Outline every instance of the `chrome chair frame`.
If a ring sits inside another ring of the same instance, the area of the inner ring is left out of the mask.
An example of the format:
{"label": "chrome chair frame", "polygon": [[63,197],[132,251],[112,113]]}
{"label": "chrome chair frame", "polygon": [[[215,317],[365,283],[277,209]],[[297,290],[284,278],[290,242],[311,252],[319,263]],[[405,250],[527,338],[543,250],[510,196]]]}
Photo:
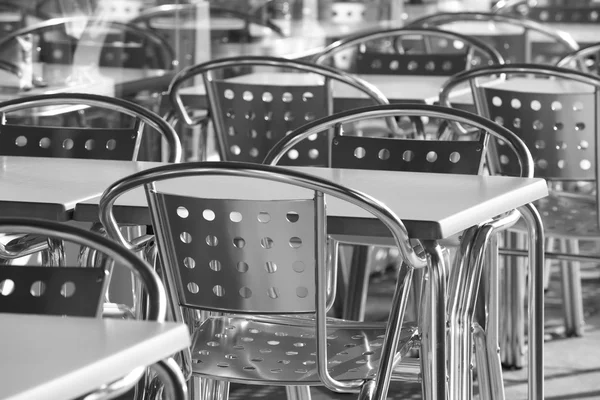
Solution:
{"label": "chrome chair frame", "polygon": [[[412,21],[407,28],[416,27],[434,27],[459,21],[479,21],[500,23],[517,26],[524,29],[524,36],[529,31],[537,32],[553,39],[558,43],[562,44],[569,52],[574,51],[579,49],[579,45],[568,33],[549,28],[535,21],[500,14],[479,12],[458,12],[454,13],[441,13],[425,16]],[[532,59],[531,47],[527,47],[523,62],[528,62]]]}
{"label": "chrome chair frame", "polygon": [[[148,190],[152,190],[154,182],[175,178],[210,175],[243,177],[269,180],[293,185],[314,191],[319,196],[330,195],[351,203],[362,208],[383,222],[390,231],[406,261],[408,270],[403,283],[399,282],[395,292],[382,350],[382,354],[387,354],[381,360],[375,381],[355,381],[343,382],[333,379],[327,369],[327,326],[326,309],[327,297],[326,290],[327,272],[325,268],[316,268],[316,312],[315,316],[316,330],[318,375],[325,386],[331,390],[339,392],[360,392],[364,398],[385,399],[393,367],[400,360],[396,355],[410,283],[414,269],[423,267],[431,261],[417,255],[411,247],[406,229],[403,224],[393,212],[383,204],[365,194],[337,184],[296,171],[257,164],[222,162],[205,162],[180,165],[167,165],[137,173],[116,182],[105,191],[100,201],[100,219],[110,237],[126,248],[131,248],[132,244],[127,241],[120,231],[113,213],[113,207],[119,197],[137,187],[143,186]],[[177,321],[183,321],[181,313],[176,310],[179,302],[172,275],[167,272],[166,276],[170,303]],[[317,259],[317,265],[324,263],[327,255],[322,245],[315,248]],[[317,240],[323,243],[327,234],[325,229],[317,229]],[[320,210],[317,218],[324,218],[324,210]]]}
{"label": "chrome chair frame", "polygon": [[585,58],[596,55],[596,56],[600,56],[600,43],[597,43],[584,47],[567,55],[557,62],[556,67],[568,68],[574,64],[578,70],[587,73],[592,73],[585,62]]}
{"label": "chrome chair frame", "polygon": [[[93,248],[109,257],[111,261],[103,268],[110,272],[115,263],[127,267],[136,277],[142,281],[147,294],[147,320],[159,322],[165,322],[167,313],[167,296],[163,285],[159,277],[150,265],[116,243],[110,239],[99,236],[94,233],[69,225],[46,220],[23,218],[0,218],[0,230],[8,232],[17,232],[21,234],[43,236],[71,242],[87,247]],[[182,400],[187,399],[187,388],[181,371],[173,359],[169,358],[158,362],[150,367],[156,372],[168,391],[170,398]],[[84,397],[87,400],[94,400],[106,398],[113,398],[130,390],[145,375],[145,366],[133,371],[125,377],[102,387]]]}
{"label": "chrome chair frame", "polygon": [[474,55],[474,51],[477,50],[482,54],[487,56],[492,64],[503,64],[504,60],[498,51],[481,40],[471,37],[448,31],[431,28],[415,28],[405,27],[358,34],[349,36],[339,40],[329,45],[318,54],[313,57],[313,62],[319,65],[323,64],[331,57],[337,53],[362,44],[371,41],[388,38],[394,38],[395,51],[399,51],[398,45],[398,41],[402,36],[417,35],[423,36],[424,39],[429,37],[440,38],[450,40],[460,40],[468,46],[467,57],[467,70],[471,66]]}
{"label": "chrome chair frame", "polygon": [[[144,10],[135,18],[129,22],[133,24],[144,23],[148,28],[152,29],[150,22],[151,19],[180,14],[181,13],[191,12],[197,10],[197,5],[192,3],[193,4],[164,4]],[[281,28],[269,20],[264,20],[258,16],[251,13],[247,14],[240,11],[211,5],[209,10],[229,14],[245,21],[247,29],[250,24],[253,24],[266,27],[270,29],[281,37],[285,36]]]}
{"label": "chrome chair frame", "polygon": [[[145,125],[149,126],[160,133],[169,147],[169,153],[168,162],[177,163],[181,161],[182,153],[181,145],[177,134],[171,126],[158,115],[134,103],[121,99],[97,95],[81,93],[58,93],[23,97],[0,103],[0,112],[2,124],[5,120],[5,113],[20,111],[37,107],[50,106],[60,104],[64,105],[89,106],[114,110],[137,119],[136,127],[139,133],[143,131]],[[54,265],[61,265],[64,260],[62,245],[58,242],[51,240],[46,243],[46,239],[39,235],[20,237],[12,240],[4,246],[0,247],[0,258],[5,262],[41,251],[45,262]],[[85,248],[81,257],[86,258],[95,254],[92,250]],[[132,158],[133,161],[137,156],[141,138],[140,134]],[[94,226],[93,230],[100,230],[99,226]]]}
{"label": "chrome chair frame", "polygon": [[[423,391],[425,398],[445,398],[446,366],[445,322],[447,313],[449,322],[449,342],[448,346],[449,390],[452,398],[470,398],[470,376],[471,338],[470,334],[473,323],[473,308],[483,267],[485,244],[495,231],[507,228],[516,222],[516,210],[491,221],[487,221],[465,232],[461,247],[462,257],[455,259],[455,265],[450,271],[448,304],[446,304],[446,273],[442,270],[436,270],[437,263],[428,264],[429,279],[423,290],[421,316],[422,354],[428,354],[427,360],[422,359]],[[510,131],[483,117],[464,111],[446,107],[411,104],[395,104],[391,105],[370,107],[344,112],[312,122],[296,130],[275,145],[264,160],[265,164],[275,165],[292,146],[329,126],[357,121],[366,117],[370,118],[413,115],[417,114],[434,118],[446,118],[484,130],[490,134],[505,141],[517,156],[520,166],[520,177],[533,178],[534,163],[530,153],[523,141]],[[543,399],[544,364],[543,345],[544,331],[543,284],[544,250],[543,231],[540,217],[533,205],[528,204],[517,209],[525,219],[529,235],[530,278],[529,283],[529,356],[528,389],[529,399]],[[485,273],[490,280],[490,290],[485,299],[489,322],[487,341],[478,329],[476,339],[486,349],[477,355],[479,360],[488,359],[481,383],[490,382],[484,394],[503,393],[500,362],[498,354],[497,271],[489,264]],[[428,257],[436,258],[432,250],[439,247],[434,240],[423,243]],[[401,254],[405,254],[407,250],[401,249]],[[437,257],[443,257],[439,251]],[[461,260],[472,260],[466,263]]]}
{"label": "chrome chair frame", "polygon": [[[378,104],[389,104],[388,100],[377,88],[357,77],[344,73],[333,68],[317,65],[309,62],[265,56],[244,56],[211,61],[182,69],[172,80],[169,89],[169,96],[171,104],[175,107],[178,119],[183,121],[189,126],[193,126],[207,120],[207,118],[195,119],[187,110],[181,98],[179,90],[185,82],[198,75],[202,75],[209,102],[209,106],[213,115],[212,119],[214,123],[222,159],[226,160],[226,150],[222,137],[227,134],[225,125],[221,116],[223,112],[220,106],[212,72],[218,70],[239,66],[251,67],[256,66],[286,68],[301,72],[316,74],[325,78],[325,86],[329,85],[329,80],[334,80],[350,86],[364,93]],[[398,133],[398,128],[394,119],[386,119],[387,125],[391,132]],[[333,107],[329,101],[330,113]]]}
{"label": "chrome chair frame", "polygon": [[[459,74],[447,81],[440,94],[440,103],[445,106],[451,107],[449,96],[453,89],[462,83],[484,77],[499,76],[503,79],[510,75],[534,75],[552,78],[560,78],[578,82],[594,87],[596,93],[600,92],[600,78],[581,72],[558,67],[532,64],[513,64],[509,65],[481,68]],[[578,266],[563,264],[563,298],[565,310],[565,324],[567,335],[581,336],[583,323],[583,309],[580,279]],[[514,337],[509,337],[509,343],[505,354],[506,364],[522,366],[520,346],[523,342],[521,336],[523,330],[519,330]],[[592,261],[599,261],[600,257],[575,254],[556,253],[549,251],[545,253],[547,258],[575,262],[583,260]],[[519,306],[520,302],[515,302],[512,309],[507,312],[513,326],[521,327]],[[473,92],[476,107],[485,115],[490,115],[479,90]],[[509,287],[520,287],[519,281],[524,281],[516,272],[505,277],[512,281]],[[525,252],[515,249],[500,249],[500,254],[516,256],[522,256]],[[562,246],[577,246],[575,236],[575,243],[570,239],[560,239],[567,242]],[[600,211],[600,195],[596,193],[596,206]]]}
{"label": "chrome chair frame", "polygon": [[[162,69],[172,69],[174,66],[174,60],[175,56],[172,48],[165,39],[151,31],[143,29],[133,24],[112,21],[91,17],[73,16],[75,17],[67,17],[55,18],[17,30],[0,39],[0,50],[3,49],[20,36],[31,34],[39,34],[56,29],[61,26],[71,23],[86,22],[86,28],[91,24],[104,27],[108,29],[112,28],[126,33],[131,32],[138,37],[149,41],[161,51],[162,65]],[[79,40],[74,38],[72,39],[76,42]]]}

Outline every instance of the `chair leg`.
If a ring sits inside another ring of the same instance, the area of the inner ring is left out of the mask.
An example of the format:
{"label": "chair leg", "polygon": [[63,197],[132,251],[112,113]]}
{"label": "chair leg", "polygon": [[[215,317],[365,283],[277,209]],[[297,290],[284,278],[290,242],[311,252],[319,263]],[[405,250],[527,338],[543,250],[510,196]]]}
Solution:
{"label": "chair leg", "polygon": [[[565,324],[565,333],[567,337],[576,336],[582,336],[584,323],[582,290],[581,286],[580,263],[573,261],[561,261],[562,292]],[[565,239],[561,241],[561,249],[563,253],[574,254],[579,254],[579,242],[575,239]]]}
{"label": "chair leg", "polygon": [[356,245],[353,254],[351,261],[348,277],[348,285],[343,309],[342,318],[349,320],[362,321],[364,317],[369,278],[369,271],[367,267],[367,262],[369,254],[369,247]]}
{"label": "chair leg", "polygon": [[228,400],[229,394],[229,382],[192,376],[188,383],[188,397],[192,400]]}
{"label": "chair leg", "polygon": [[310,386],[286,386],[287,400],[311,400]]}

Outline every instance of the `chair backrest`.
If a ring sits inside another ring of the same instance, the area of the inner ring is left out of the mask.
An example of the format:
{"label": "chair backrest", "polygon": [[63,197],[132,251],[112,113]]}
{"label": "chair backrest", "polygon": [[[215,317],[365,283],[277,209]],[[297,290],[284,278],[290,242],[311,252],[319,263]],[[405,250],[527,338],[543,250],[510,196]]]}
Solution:
{"label": "chair backrest", "polygon": [[[412,22],[408,27],[438,27],[448,30],[456,30],[462,32],[469,30],[472,35],[488,43],[499,51],[507,63],[528,62],[535,58],[537,62],[553,63],[563,55],[579,48],[577,42],[568,34],[528,19],[493,13],[475,12],[458,12],[456,13],[442,13],[429,15],[418,19]],[[551,43],[547,46],[544,42],[534,47],[530,37],[531,33],[551,39]]]}
{"label": "chair backrest", "polygon": [[512,132],[488,119],[466,111],[446,107],[415,104],[392,104],[388,105],[360,108],[340,113],[318,120],[299,128],[284,138],[274,146],[264,160],[265,164],[276,165],[291,147],[312,135],[337,124],[352,123],[372,118],[419,116],[434,118],[467,125],[483,131],[478,141],[469,142],[427,142],[408,140],[389,139],[384,141],[374,138],[363,141],[342,136],[335,137],[332,141],[341,143],[339,153],[333,157],[341,168],[405,170],[423,172],[441,172],[448,168],[453,168],[455,173],[465,173],[476,174],[481,167],[486,141],[486,133],[507,143],[517,159],[519,168],[518,176],[533,177],[533,161],[531,155],[524,142]]}
{"label": "chair backrest", "polygon": [[143,284],[148,296],[147,319],[164,322],[166,317],[166,292],[158,276],[151,266],[141,259],[134,253],[109,239],[87,230],[70,225],[46,220],[23,218],[0,218],[0,231],[13,234],[33,234],[70,242],[93,249],[107,256],[109,261],[100,267],[92,268],[8,266],[0,267],[0,312],[25,313],[82,316],[98,316],[101,308],[101,299],[106,287],[108,272],[112,270],[114,264],[128,268]]}
{"label": "chair backrest", "polygon": [[94,317],[100,314],[107,271],[101,268],[88,268],[68,267],[52,268],[40,266],[19,266],[9,265],[0,267],[0,312],[7,313],[18,313]]}
{"label": "chair backrest", "polygon": [[[144,127],[149,126],[159,133],[169,146],[168,162],[180,162],[182,151],[180,142],[176,132],[166,121],[156,114],[138,105],[125,100],[104,96],[80,93],[60,93],[23,97],[0,103],[0,113],[2,120],[0,127],[0,155],[99,159],[116,160],[137,160]],[[6,115],[14,112],[67,105],[75,105],[79,107],[97,107],[101,109],[115,111],[134,118],[134,127],[121,129],[104,129],[56,127],[44,127],[6,124]]]}
{"label": "chair backrest", "polygon": [[503,59],[499,52],[482,41],[455,33],[436,29],[422,28],[408,29],[400,28],[365,33],[347,37],[332,44],[314,57],[315,63],[320,64],[329,63],[333,57],[335,66],[344,70],[361,74],[422,75],[434,75],[449,76],[477,65],[503,63]]}
{"label": "chair backrest", "polygon": [[589,0],[559,0],[540,2],[533,2],[530,0],[501,0],[496,4],[492,10],[493,12],[524,17],[545,23],[560,23],[595,24],[600,22],[600,5],[596,2]]}
{"label": "chair backrest", "polygon": [[173,68],[174,54],[168,42],[151,31],[143,29],[132,24],[112,21],[91,17],[74,16],[68,17],[55,18],[17,30],[0,39],[0,52],[15,43],[18,37],[33,35],[36,49],[40,53],[34,55],[34,59],[47,63],[60,64],[73,64],[76,52],[81,52],[92,57],[97,57],[97,61],[86,59],[85,62],[107,67],[144,68],[169,69]]}
{"label": "chair backrest", "polygon": [[[460,74],[452,78],[445,84],[440,96],[441,104],[451,106],[449,96],[455,87],[466,82],[475,82],[475,102],[480,113],[513,131],[525,142],[532,154],[535,161],[535,175],[546,179],[565,180],[596,180],[598,122],[597,121],[598,97],[600,86],[600,78],[576,71],[555,67],[530,64],[516,64],[510,65],[482,68]],[[516,166],[510,150],[504,141],[496,141],[494,148],[498,158],[496,167],[500,173],[514,175]],[[481,83],[481,78],[495,76],[499,78]]]}
{"label": "chair backrest", "polygon": [[[180,92],[181,86],[195,76],[201,75],[204,81],[222,160],[260,163],[270,148],[290,131],[313,120],[331,114],[333,109],[330,81],[352,86],[365,94],[379,104],[387,104],[387,99],[375,88],[360,79],[329,68],[306,62],[270,57],[235,57],[205,63],[184,69],[173,78],[169,91],[171,102],[176,108],[180,117],[190,125],[194,123],[182,99]],[[324,136],[316,136],[289,152],[284,163],[290,165],[329,165],[329,142]],[[268,73],[252,73],[232,78],[222,79],[219,74],[236,67],[263,67],[276,68],[278,76],[273,77]],[[281,70],[294,71],[282,73]]]}
{"label": "chair backrest", "polygon": [[364,21],[367,8],[366,4],[354,2],[334,2],[331,6],[331,22],[338,23],[355,23]]}

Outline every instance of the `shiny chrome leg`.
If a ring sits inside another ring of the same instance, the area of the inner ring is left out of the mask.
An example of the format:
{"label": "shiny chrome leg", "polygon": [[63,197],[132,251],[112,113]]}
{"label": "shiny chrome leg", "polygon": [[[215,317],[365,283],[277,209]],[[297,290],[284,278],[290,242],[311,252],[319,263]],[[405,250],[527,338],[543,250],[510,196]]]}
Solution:
{"label": "shiny chrome leg", "polygon": [[356,245],[352,256],[348,278],[348,283],[346,295],[344,303],[342,318],[349,320],[362,321],[364,318],[364,314],[367,296],[369,279],[369,271],[367,267],[367,263],[369,255],[369,247]]}
{"label": "shiny chrome leg", "polygon": [[427,277],[424,282],[424,287],[421,305],[419,326],[421,330],[421,363],[423,378],[422,382],[423,400],[445,400],[447,396],[446,332],[446,317],[447,267],[444,262],[443,250],[436,242],[428,241],[421,241],[428,257]]}
{"label": "shiny chrome leg", "polygon": [[48,241],[48,249],[42,251],[42,265],[47,266],[59,267],[65,265],[65,254],[64,245],[63,241],[55,239],[49,238]]}
{"label": "shiny chrome leg", "polygon": [[[584,323],[583,306],[583,300],[581,284],[580,265],[579,261],[561,261],[562,290],[565,324],[565,332],[566,336],[582,336]],[[567,254],[579,254],[579,242],[575,239],[564,239],[561,243],[562,246],[561,251]]]}
{"label": "shiny chrome leg", "polygon": [[311,400],[310,386],[286,386],[287,400]]}
{"label": "shiny chrome leg", "polygon": [[539,214],[532,204],[528,204],[519,208],[519,210],[527,224],[529,239],[529,270],[528,291],[529,305],[528,310],[529,336],[528,399],[544,399],[544,291],[543,284],[544,262],[544,234],[542,222]]}
{"label": "shiny chrome leg", "polygon": [[200,380],[201,386],[200,393],[201,397],[197,400],[227,400],[229,395],[229,382],[211,379],[204,378]]}
{"label": "shiny chrome leg", "polygon": [[373,381],[367,381],[362,387],[357,400],[371,400],[373,397],[375,386],[375,382]]}

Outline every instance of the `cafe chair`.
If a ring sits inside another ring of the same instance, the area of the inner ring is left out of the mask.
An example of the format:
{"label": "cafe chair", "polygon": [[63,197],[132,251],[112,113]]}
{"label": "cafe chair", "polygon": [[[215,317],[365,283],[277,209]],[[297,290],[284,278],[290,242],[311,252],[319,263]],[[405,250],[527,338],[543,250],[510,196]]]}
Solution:
{"label": "cafe chair", "polygon": [[[408,25],[409,28],[418,27],[437,27],[441,29],[456,31],[472,36],[487,42],[491,46],[498,50],[507,63],[524,62],[532,62],[548,64],[553,64],[562,56],[578,49],[578,44],[568,33],[560,31],[529,19],[515,17],[503,14],[476,12],[458,12],[454,13],[441,13],[429,15],[415,20]],[[541,36],[548,39],[549,43],[532,43],[531,35]]]}
{"label": "cafe chair", "polygon": [[450,76],[456,73],[480,65],[501,64],[505,61],[497,50],[480,40],[452,32],[427,28],[396,28],[365,33],[349,36],[333,43],[314,56],[314,62],[319,65],[328,64],[333,61],[333,65],[345,71],[360,74],[411,75],[425,75]]}
{"label": "cafe chair", "polygon": [[556,66],[560,67],[577,69],[577,70],[595,75],[600,75],[600,64],[599,66],[600,58],[600,43],[595,43],[568,54],[557,62]]}
{"label": "cafe chair", "polygon": [[[1,126],[0,124],[0,156],[78,158],[123,161],[139,159],[144,129],[149,127],[156,131],[168,146],[167,162],[180,162],[182,151],[178,136],[171,126],[159,116],[140,106],[125,100],[97,95],[78,93],[58,93],[23,97],[0,103]],[[12,124],[13,115],[20,115],[33,112],[38,115],[46,113],[53,114],[66,107],[75,108],[92,107],[115,113],[130,118],[132,126],[112,129],[60,126],[48,127]],[[55,265],[64,265],[64,255],[61,243],[38,236],[20,236],[11,239],[0,251],[0,263],[10,263],[15,259],[42,251],[42,256],[46,262]],[[14,206],[13,215],[27,217],[19,212],[19,206]],[[100,225],[96,225],[92,230],[100,230]]]}
{"label": "cafe chair", "polygon": [[115,22],[92,17],[73,16],[50,19],[15,31],[0,40],[0,51],[4,51],[10,46],[14,46],[17,42],[16,38],[30,35],[34,37],[34,61],[53,64],[72,64],[78,60],[76,53],[83,54],[85,65],[93,64],[104,67],[172,69],[174,65],[174,52],[168,43],[161,37],[152,32],[127,23]]}
{"label": "cafe chair", "polygon": [[[185,87],[196,78],[202,78],[208,101],[209,117],[212,121],[218,145],[218,154],[221,160],[260,163],[271,147],[292,130],[309,122],[333,113],[332,84],[347,85],[365,94],[367,98],[377,104],[388,104],[387,99],[378,89],[363,80],[332,68],[303,61],[264,56],[244,56],[211,61],[183,69],[172,80],[169,90],[170,101],[177,114],[177,118],[188,126],[206,124],[208,118],[196,119],[192,111],[207,107],[194,100],[194,91],[197,86]],[[291,150],[283,162],[287,165],[324,166],[329,163],[329,144],[325,136],[314,138]],[[255,72],[224,79],[222,74],[237,68],[252,68]],[[207,129],[202,129],[204,136],[201,141],[201,159],[205,158]],[[388,121],[387,132],[398,133],[395,121]],[[277,71],[280,78],[273,80],[264,68]]]}
{"label": "cafe chair", "polygon": [[[109,275],[115,264],[129,269],[144,285],[147,300],[146,319],[159,322],[166,322],[167,300],[165,289],[159,277],[152,268],[133,253],[109,239],[70,225],[46,220],[27,218],[0,218],[0,230],[4,232],[17,232],[22,235],[52,237],[59,241],[68,241],[83,246],[93,248],[108,257],[106,264],[93,268],[72,267],[50,268],[46,266],[0,266],[0,313],[36,314],[77,317],[102,317],[102,297],[107,287]],[[151,368],[164,380],[169,398],[183,400],[187,398],[187,388],[181,371],[172,358],[160,361]],[[145,374],[145,368],[135,370],[128,376],[118,381],[110,383],[83,398],[114,398],[132,389]]]}
{"label": "cafe chair", "polygon": [[[535,164],[535,175],[550,181],[550,195],[535,204],[542,217],[545,233],[549,238],[547,258],[561,260],[561,265],[565,332],[567,336],[582,336],[584,323],[579,261],[600,261],[597,256],[579,255],[579,240],[599,240],[600,232],[597,194],[575,193],[559,190],[560,184],[579,182],[597,183],[596,161],[597,147],[597,96],[600,91],[600,78],[581,72],[557,67],[528,64],[514,64],[475,69],[452,77],[445,85],[440,96],[441,105],[452,106],[451,95],[453,88],[466,82],[475,82],[473,94],[481,114],[508,128],[520,137],[531,151]],[[518,367],[522,365],[520,348],[523,343],[523,287],[525,279],[520,265],[507,266],[505,270],[507,282],[505,295],[511,306],[506,312],[506,329],[514,331],[505,333],[508,343],[503,349],[506,364]],[[504,142],[496,140],[491,145],[490,167],[499,174],[514,175],[518,166]],[[515,247],[502,250],[505,255],[524,255]],[[511,229],[524,233],[523,225],[517,225]],[[486,76],[498,78],[479,85]],[[510,241],[520,242],[518,236]]]}
{"label": "cafe chair", "polygon": [[[384,205],[360,192],[300,172],[257,164],[222,162],[204,162],[156,167],[121,179],[106,190],[100,201],[100,218],[110,237],[128,248],[132,246],[121,234],[113,213],[114,206],[119,197],[134,188],[144,186],[148,197],[161,265],[176,321],[186,320],[193,332],[192,356],[194,377],[192,394],[202,398],[227,398],[229,382],[248,384],[287,386],[288,398],[310,399],[309,386],[324,386],[333,391],[345,393],[360,393],[360,398],[386,399],[388,381],[403,362],[403,355],[416,343],[418,332],[415,327],[403,326],[404,310],[413,269],[424,265],[425,260],[412,251],[403,223]],[[378,218],[391,232],[406,259],[407,273],[397,287],[395,301],[388,324],[354,322],[327,318],[326,312],[335,299],[336,262],[329,258],[326,220],[325,195],[352,203]],[[206,198],[160,190],[161,184],[176,178],[204,179],[238,179],[240,184],[231,186],[224,198],[215,198],[216,192]],[[264,182],[281,186],[283,199],[256,200],[245,188]]]}
{"label": "cafe chair", "polygon": [[281,28],[271,21],[252,14],[236,10],[210,5],[209,14],[201,17],[197,14],[198,4],[165,4],[143,10],[136,18],[132,19],[130,23],[141,26],[161,36],[174,48],[178,49],[180,68],[197,63],[195,56],[196,50],[195,43],[198,29],[205,29],[210,28],[210,37],[213,55],[220,48],[230,43],[253,43],[268,32],[277,37],[285,37]]}
{"label": "cafe chair", "polygon": [[528,0],[500,0],[492,9],[493,12],[527,18],[544,23],[552,23],[595,24],[600,22],[600,7],[595,1],[574,1],[561,3],[553,2],[543,2]]}
{"label": "cafe chair", "polygon": [[[445,107],[415,104],[395,104],[350,110],[318,120],[297,129],[274,146],[264,160],[265,164],[276,165],[291,147],[328,127],[370,118],[417,115],[448,120],[471,126],[481,131],[479,139],[475,141],[427,141],[408,139],[372,138],[337,136],[332,139],[332,167],[439,173],[478,174],[482,168],[488,135],[505,140],[515,151],[513,157],[520,161],[517,175],[527,177],[532,175],[531,157],[523,142],[507,129],[483,117],[464,111]],[[449,358],[448,367],[471,364],[472,338],[475,345],[480,393],[495,393],[498,398],[503,398],[502,370],[497,349],[498,338],[496,321],[498,317],[492,293],[497,293],[497,276],[494,265],[471,264],[478,273],[468,278],[470,269],[464,261],[469,258],[468,242],[470,233],[464,232],[458,251],[463,257],[456,257],[449,271],[448,311],[452,316],[460,308],[460,319],[450,316],[448,320],[449,337],[468,341],[464,346],[450,347],[463,349],[461,360]],[[413,290],[419,293],[412,297],[417,300],[420,320],[427,320],[433,309],[439,309],[430,299],[440,299],[440,294],[431,279],[436,276],[433,271],[427,269],[422,272],[429,275],[429,279],[423,279],[423,274],[417,276]],[[350,299],[345,304],[355,309],[348,309],[347,318],[358,316],[356,309],[363,309],[366,296],[366,275],[364,271],[354,270],[349,272],[347,295]],[[358,236],[346,236],[336,235],[329,238],[333,243],[333,249],[337,250],[339,243],[396,246],[393,242]],[[484,269],[487,283],[484,300],[486,316],[474,314],[477,291],[471,292],[473,282],[478,282]],[[512,214],[490,223],[494,234],[514,224],[519,217]],[[536,346],[535,353],[531,353],[533,363],[538,370],[543,364],[541,350]],[[459,379],[459,385],[452,381],[451,393],[464,393],[458,389],[466,381]],[[427,393],[426,365],[422,364],[423,382],[423,392]],[[427,349],[422,348],[421,363],[426,363]],[[471,284],[460,285],[462,279],[470,280]],[[444,253],[445,263],[449,265],[448,256]],[[465,295],[469,296],[470,300],[460,299]],[[401,250],[400,259],[405,262]],[[461,308],[466,304],[471,304],[465,309]],[[461,395],[452,398],[466,398]],[[338,258],[335,252],[332,259]],[[456,335],[451,332],[463,332]],[[534,386],[540,383],[530,382]]]}

